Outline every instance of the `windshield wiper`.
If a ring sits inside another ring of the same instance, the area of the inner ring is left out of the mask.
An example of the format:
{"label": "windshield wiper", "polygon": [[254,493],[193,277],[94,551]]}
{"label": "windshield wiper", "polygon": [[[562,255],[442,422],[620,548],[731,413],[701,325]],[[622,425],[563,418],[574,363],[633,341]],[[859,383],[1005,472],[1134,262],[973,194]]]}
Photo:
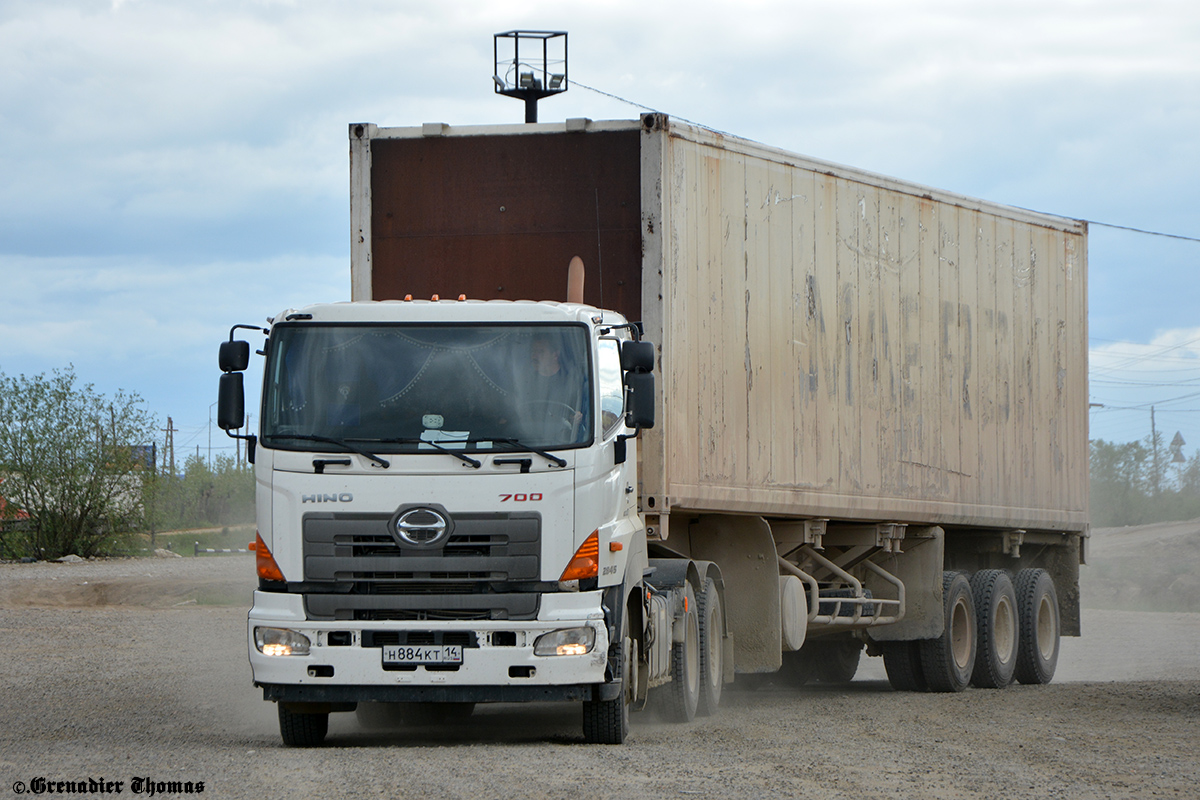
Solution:
{"label": "windshield wiper", "polygon": [[468,456],[463,453],[445,447],[434,441],[417,438],[389,438],[387,439],[374,440],[382,443],[397,444],[409,444],[428,445],[439,451],[453,456],[473,467],[477,469],[482,466],[482,462]]}
{"label": "windshield wiper", "polygon": [[312,434],[274,434],[263,438],[276,439],[291,439],[327,443],[337,445],[357,454],[361,455],[377,463],[384,468],[390,467],[390,462],[373,453],[352,444],[347,440]]}
{"label": "windshield wiper", "polygon": [[490,441],[507,444],[517,449],[534,453],[545,458],[559,467],[563,467],[567,466],[567,461],[552,454],[546,451],[526,444],[515,438],[497,438]]}

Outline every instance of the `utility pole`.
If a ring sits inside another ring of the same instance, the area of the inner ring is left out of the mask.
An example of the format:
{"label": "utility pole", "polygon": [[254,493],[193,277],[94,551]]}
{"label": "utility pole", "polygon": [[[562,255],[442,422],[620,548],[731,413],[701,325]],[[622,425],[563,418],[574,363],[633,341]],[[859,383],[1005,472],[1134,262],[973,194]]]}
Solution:
{"label": "utility pole", "polygon": [[1155,409],[1152,404],[1151,409],[1151,429],[1152,431],[1151,440],[1153,455],[1153,493],[1156,498],[1159,493],[1160,474],[1159,473],[1159,459],[1155,419]]}
{"label": "utility pole", "polygon": [[178,429],[174,428],[172,419],[169,415],[167,428],[162,429],[166,434],[166,439],[164,451],[164,470],[169,469],[169,474],[173,480],[176,474],[173,435]]}

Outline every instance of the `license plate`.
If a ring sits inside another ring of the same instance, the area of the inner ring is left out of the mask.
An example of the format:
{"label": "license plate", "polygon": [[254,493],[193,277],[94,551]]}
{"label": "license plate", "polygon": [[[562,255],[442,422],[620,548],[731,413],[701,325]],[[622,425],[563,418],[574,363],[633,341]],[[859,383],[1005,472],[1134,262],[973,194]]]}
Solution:
{"label": "license plate", "polygon": [[410,665],[433,664],[461,664],[463,656],[463,647],[459,645],[444,645],[440,646],[432,645],[421,646],[395,645],[385,645],[382,649],[382,659],[384,664],[401,664]]}

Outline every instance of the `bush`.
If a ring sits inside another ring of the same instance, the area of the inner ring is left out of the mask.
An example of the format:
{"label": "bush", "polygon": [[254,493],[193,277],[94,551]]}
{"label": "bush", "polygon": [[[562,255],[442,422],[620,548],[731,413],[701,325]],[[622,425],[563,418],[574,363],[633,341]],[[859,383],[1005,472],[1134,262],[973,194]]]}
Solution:
{"label": "bush", "polygon": [[1091,522],[1094,527],[1113,527],[1192,519],[1200,516],[1200,452],[1193,454],[1191,460],[1178,469],[1167,466],[1172,463],[1158,442],[1159,457],[1156,461],[1148,436],[1145,441],[1120,444],[1099,440],[1091,442],[1090,463],[1091,487]]}
{"label": "bush", "polygon": [[252,469],[228,455],[217,455],[211,467],[201,456],[193,455],[187,458],[182,476],[159,475],[148,486],[146,505],[156,530],[165,530],[204,527],[221,527],[254,521],[255,484]]}
{"label": "bush", "polygon": [[5,521],[0,548],[4,555],[54,558],[73,553],[86,557],[95,554],[118,533],[139,529],[144,522],[143,488],[146,476],[153,473],[153,463],[143,457],[155,434],[155,422],[138,395],[119,391],[110,399],[95,392],[91,384],[79,386],[72,367],[46,375],[10,377],[0,372],[0,490],[0,515]]}

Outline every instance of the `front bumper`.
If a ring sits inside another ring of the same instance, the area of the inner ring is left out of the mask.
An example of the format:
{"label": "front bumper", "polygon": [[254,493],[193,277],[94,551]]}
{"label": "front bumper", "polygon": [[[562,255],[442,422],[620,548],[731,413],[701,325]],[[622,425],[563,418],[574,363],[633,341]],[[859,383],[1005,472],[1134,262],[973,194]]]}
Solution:
{"label": "front bumper", "polygon": [[[596,685],[605,683],[609,640],[600,591],[543,594],[538,619],[529,621],[312,621],[305,619],[302,595],[255,591],[247,629],[249,655],[255,684],[264,688],[264,699],[291,702],[345,703],[362,700],[507,702],[512,701],[590,699],[611,693],[612,685],[596,690]],[[453,666],[384,668],[381,646],[373,642],[392,634],[417,632],[439,636],[468,634],[474,645],[464,647],[462,664]],[[535,657],[533,650],[537,637],[555,630],[585,626],[595,629],[595,643],[589,654]],[[265,656],[254,644],[254,627],[288,628],[306,635],[312,644],[308,656]]]}

